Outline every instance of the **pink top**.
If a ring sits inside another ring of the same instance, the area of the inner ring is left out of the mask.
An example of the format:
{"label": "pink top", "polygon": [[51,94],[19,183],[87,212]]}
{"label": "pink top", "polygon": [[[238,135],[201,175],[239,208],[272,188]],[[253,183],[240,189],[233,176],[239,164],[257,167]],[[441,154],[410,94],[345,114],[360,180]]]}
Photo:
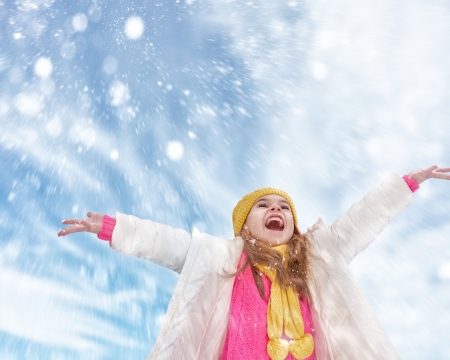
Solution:
{"label": "pink top", "polygon": [[[267,350],[267,344],[269,340],[267,333],[267,311],[270,294],[271,280],[263,273],[262,278],[265,298],[261,298],[253,277],[251,266],[247,266],[240,274],[236,275],[232,293],[232,299],[230,312],[229,325],[221,360],[241,359],[246,360],[261,359],[270,360]],[[300,308],[304,323],[304,332],[311,334],[314,338],[314,329],[308,299],[301,301],[299,300]],[[247,254],[243,251],[238,267],[239,268],[243,265],[247,258]],[[296,360],[290,353],[285,359]],[[315,357],[314,353],[306,359],[311,360]],[[284,335],[283,338],[291,340]]]}

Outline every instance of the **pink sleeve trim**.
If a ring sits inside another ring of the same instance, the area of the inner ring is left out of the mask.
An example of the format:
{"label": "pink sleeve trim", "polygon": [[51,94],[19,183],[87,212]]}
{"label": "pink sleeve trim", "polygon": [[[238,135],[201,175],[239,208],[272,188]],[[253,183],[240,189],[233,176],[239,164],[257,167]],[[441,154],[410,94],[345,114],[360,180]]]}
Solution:
{"label": "pink sleeve trim", "polygon": [[408,176],[409,175],[405,175],[402,177],[403,179],[409,187],[413,193],[419,189],[420,188],[419,184]]}
{"label": "pink sleeve trim", "polygon": [[99,234],[98,233],[98,238],[102,240],[111,241],[112,239],[112,234],[116,224],[116,219],[108,216],[109,215],[104,215],[101,230]]}

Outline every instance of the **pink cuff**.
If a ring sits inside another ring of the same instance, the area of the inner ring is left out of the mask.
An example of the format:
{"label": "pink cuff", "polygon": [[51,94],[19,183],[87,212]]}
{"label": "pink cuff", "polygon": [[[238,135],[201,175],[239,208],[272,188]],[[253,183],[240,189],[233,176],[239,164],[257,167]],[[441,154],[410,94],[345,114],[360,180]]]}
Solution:
{"label": "pink cuff", "polygon": [[405,175],[402,177],[411,190],[413,192],[414,192],[420,188],[419,184],[408,176],[409,175]]}
{"label": "pink cuff", "polygon": [[112,239],[112,235],[114,228],[116,224],[116,219],[108,216],[109,215],[104,215],[102,223],[102,225],[100,233],[98,234],[98,238],[102,240],[111,241]]}

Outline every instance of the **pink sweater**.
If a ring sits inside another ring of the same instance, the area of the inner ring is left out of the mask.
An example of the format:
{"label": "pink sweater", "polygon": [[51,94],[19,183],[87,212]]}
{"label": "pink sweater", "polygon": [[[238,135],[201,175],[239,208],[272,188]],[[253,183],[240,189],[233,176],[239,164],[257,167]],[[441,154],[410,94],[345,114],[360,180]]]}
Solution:
{"label": "pink sweater", "polygon": [[[270,294],[271,282],[266,275],[262,274],[262,279],[265,297],[262,299],[259,293],[252,274],[251,266],[247,266],[241,273],[236,276],[233,288],[228,331],[221,360],[228,360],[235,359],[248,360],[259,359],[270,360],[267,350],[267,344],[269,340],[267,333],[267,311]],[[300,308],[304,323],[304,332],[311,334],[314,338],[314,329],[309,304],[307,298],[301,302],[299,298]],[[247,258],[247,254],[243,251],[238,267],[239,268],[243,265]],[[296,360],[290,353],[286,359]],[[314,359],[314,353],[306,359],[310,360]],[[284,336],[285,340],[291,340]]]}

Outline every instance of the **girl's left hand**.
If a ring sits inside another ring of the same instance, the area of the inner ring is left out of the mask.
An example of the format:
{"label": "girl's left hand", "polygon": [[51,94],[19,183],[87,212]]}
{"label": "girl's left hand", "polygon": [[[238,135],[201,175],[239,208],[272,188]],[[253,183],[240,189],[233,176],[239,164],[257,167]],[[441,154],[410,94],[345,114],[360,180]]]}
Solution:
{"label": "girl's left hand", "polygon": [[422,169],[421,169],[413,171],[408,174],[408,176],[418,184],[419,184],[428,179],[433,178],[443,179],[450,180],[450,175],[445,173],[450,172],[450,168],[439,168],[438,166],[434,165],[424,170]]}

